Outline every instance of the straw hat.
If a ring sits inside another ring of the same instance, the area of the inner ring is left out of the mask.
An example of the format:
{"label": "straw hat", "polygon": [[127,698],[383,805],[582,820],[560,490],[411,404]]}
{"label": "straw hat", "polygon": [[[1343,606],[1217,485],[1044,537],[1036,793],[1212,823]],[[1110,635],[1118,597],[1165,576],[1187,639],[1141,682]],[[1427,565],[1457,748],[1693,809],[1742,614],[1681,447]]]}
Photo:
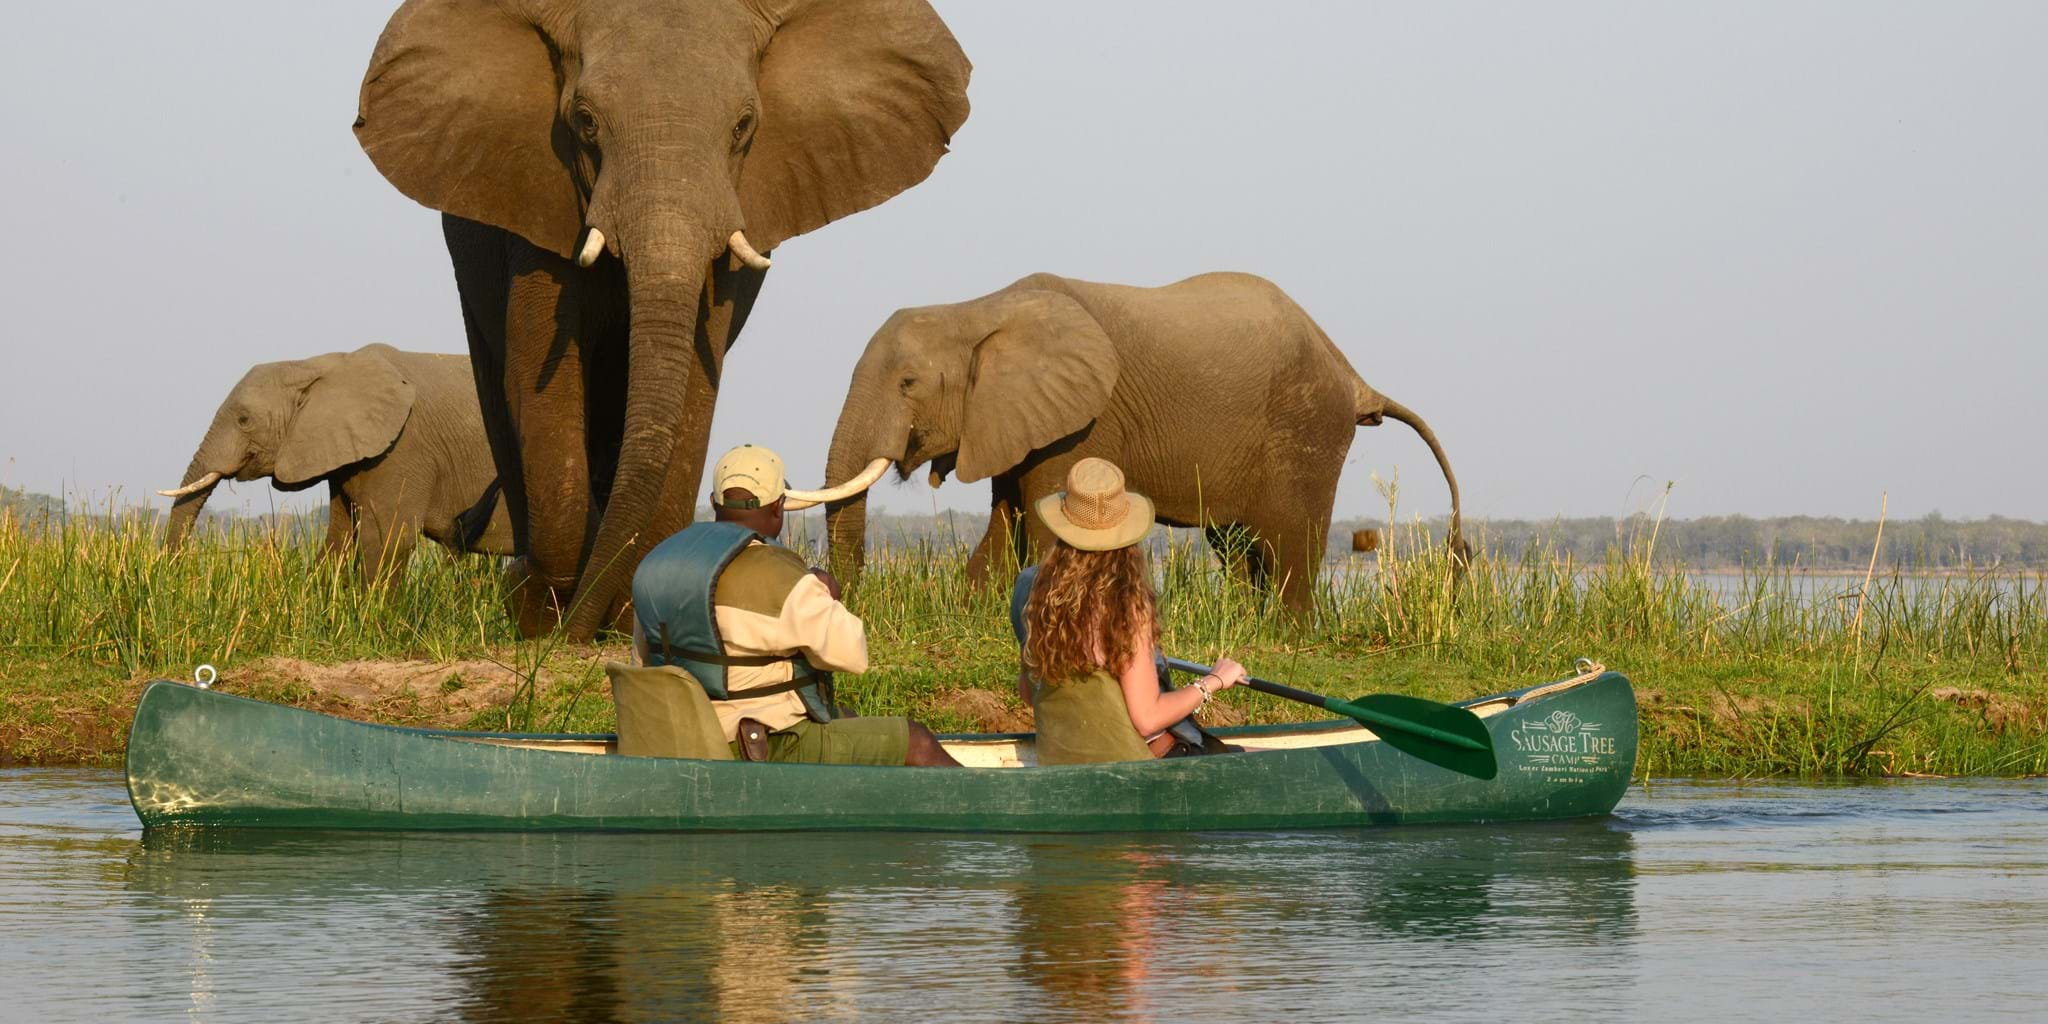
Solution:
{"label": "straw hat", "polygon": [[1036,505],[1037,512],[1057,537],[1079,550],[1106,551],[1129,547],[1143,538],[1154,524],[1154,505],[1146,496],[1126,491],[1123,471],[1104,459],[1090,457],[1077,462],[1067,473],[1064,491],[1041,498]]}

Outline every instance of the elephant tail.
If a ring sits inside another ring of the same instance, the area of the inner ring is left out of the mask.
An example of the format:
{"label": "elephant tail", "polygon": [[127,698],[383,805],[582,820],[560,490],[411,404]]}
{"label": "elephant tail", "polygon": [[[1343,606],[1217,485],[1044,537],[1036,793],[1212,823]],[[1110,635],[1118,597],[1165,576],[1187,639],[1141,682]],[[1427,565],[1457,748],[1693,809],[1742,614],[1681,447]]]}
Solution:
{"label": "elephant tail", "polygon": [[1462,567],[1470,558],[1470,549],[1462,534],[1462,511],[1459,487],[1448,458],[1434,432],[1422,417],[1398,402],[1374,392],[1360,380],[1358,387],[1360,393],[1358,424],[1363,426],[1378,425],[1384,419],[1391,419],[1409,426],[1428,446],[1446,480],[1451,500],[1451,518],[1446,543],[1458,566]]}
{"label": "elephant tail", "polygon": [[474,505],[455,517],[455,530],[459,549],[463,551],[473,551],[488,529],[502,493],[502,478],[494,478]]}

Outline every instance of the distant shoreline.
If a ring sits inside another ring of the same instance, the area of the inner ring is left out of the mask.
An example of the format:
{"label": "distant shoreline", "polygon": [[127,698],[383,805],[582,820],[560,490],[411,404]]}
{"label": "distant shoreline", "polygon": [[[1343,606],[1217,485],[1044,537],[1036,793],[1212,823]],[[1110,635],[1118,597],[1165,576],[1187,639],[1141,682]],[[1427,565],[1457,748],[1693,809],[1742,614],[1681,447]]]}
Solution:
{"label": "distant shoreline", "polygon": [[[1965,578],[1973,576],[2022,574],[2048,576],[2048,567],[1991,565],[1968,567],[1948,567],[1914,568],[1898,565],[1887,565],[1881,561],[1871,575],[1873,580],[1894,575],[1911,578]],[[1723,577],[1739,577],[1766,573],[1799,577],[1863,577],[1866,571],[1865,566],[1824,567],[1739,567],[1723,566],[1710,568],[1683,568],[1684,572],[1693,575]],[[1672,565],[1658,568],[1676,568]]]}
{"label": "distant shoreline", "polygon": [[[1515,560],[1532,551],[1542,558],[1563,557],[1586,567],[1604,563],[1613,551],[1633,560],[1648,554],[1659,568],[1679,568],[1702,575],[1729,576],[1767,572],[1803,576],[1865,573],[1870,564],[1880,525],[1877,521],[1805,516],[1772,517],[1720,516],[1660,520],[1638,514],[1624,518],[1468,519],[1463,528],[1468,543],[1498,559]],[[1951,519],[1932,514],[1915,519],[1885,521],[1877,554],[1878,571],[1926,577],[2048,572],[2048,523],[1993,515],[1980,519]],[[985,529],[986,512],[943,509],[936,513],[870,513],[866,527],[871,550],[883,551],[930,546],[975,546]],[[97,505],[0,487],[0,512],[20,524],[97,521],[133,515],[147,527],[160,523],[165,513],[145,507]],[[1331,522],[1327,560],[1340,565],[1350,561],[1353,530],[1377,529],[1399,554],[1440,544],[1449,526],[1447,515],[1395,522],[1390,533],[1387,520],[1352,518]],[[218,525],[276,520],[284,529],[324,533],[325,508],[249,516],[207,512],[203,522]],[[785,540],[795,546],[823,553],[824,517],[821,509],[792,514]],[[1204,544],[1199,530],[1175,529],[1170,534],[1172,544]]]}

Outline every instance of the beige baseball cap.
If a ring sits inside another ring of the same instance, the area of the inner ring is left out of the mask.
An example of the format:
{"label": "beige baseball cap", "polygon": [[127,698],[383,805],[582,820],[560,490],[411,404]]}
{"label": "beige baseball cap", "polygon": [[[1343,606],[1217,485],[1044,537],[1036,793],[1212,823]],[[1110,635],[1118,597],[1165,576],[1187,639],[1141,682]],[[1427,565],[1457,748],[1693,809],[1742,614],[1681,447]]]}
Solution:
{"label": "beige baseball cap", "polygon": [[[712,475],[711,503],[723,507],[764,507],[783,497],[786,487],[784,462],[775,452],[765,447],[742,445],[725,453],[715,465]],[[724,500],[724,492],[732,488],[742,488],[754,494],[754,504],[729,505]]]}

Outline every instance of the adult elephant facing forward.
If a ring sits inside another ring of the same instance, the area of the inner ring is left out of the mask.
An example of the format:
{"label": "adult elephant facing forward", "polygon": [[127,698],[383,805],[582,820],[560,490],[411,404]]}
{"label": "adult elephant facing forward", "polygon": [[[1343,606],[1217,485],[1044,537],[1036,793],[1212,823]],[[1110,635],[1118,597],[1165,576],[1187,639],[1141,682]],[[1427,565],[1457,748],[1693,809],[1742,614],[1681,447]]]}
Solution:
{"label": "adult elephant facing forward", "polygon": [[[1416,430],[1448,481],[1452,510],[1449,545],[1463,557],[1458,485],[1433,429],[1417,414],[1368,385],[1308,314],[1269,281],[1243,274],[1217,272],[1154,288],[1101,284],[1036,273],[988,296],[959,303],[899,310],[875,333],[855,370],[828,457],[828,476],[870,484],[892,463],[903,476],[930,462],[933,486],[954,471],[964,481],[992,479],[992,520],[968,570],[979,581],[1012,557],[1022,565],[1053,539],[1030,507],[1058,489],[1072,463],[1092,455],[1117,463],[1131,488],[1149,496],[1167,525],[1209,528],[1212,545],[1238,530],[1251,541],[1244,566],[1298,614],[1312,607],[1313,581],[1322,561],[1338,479],[1356,427],[1394,419]],[[835,571],[850,581],[859,569],[865,541],[865,496],[834,494],[826,515]]]}
{"label": "adult elephant facing forward", "polygon": [[769,263],[761,254],[786,239],[881,202],[925,178],[967,115],[968,60],[925,0],[800,0],[780,4],[719,0],[496,0],[409,0],[389,21],[363,83],[355,132],[379,170],[406,195],[442,211],[486,422],[521,551],[514,613],[527,635],[551,629],[564,607],[571,637],[589,638],[624,599],[625,584],[645,550],[689,521],[701,477],[723,358],[745,321]]}

